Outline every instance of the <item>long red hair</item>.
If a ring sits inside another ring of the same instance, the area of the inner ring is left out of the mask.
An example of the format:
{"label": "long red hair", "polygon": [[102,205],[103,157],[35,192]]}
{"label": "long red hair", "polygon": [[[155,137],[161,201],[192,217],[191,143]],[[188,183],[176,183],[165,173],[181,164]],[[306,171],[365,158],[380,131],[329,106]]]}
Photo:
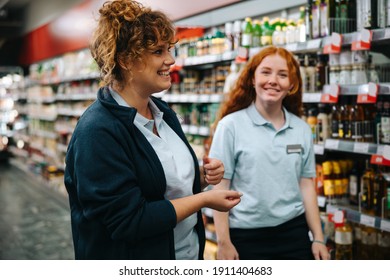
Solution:
{"label": "long red hair", "polygon": [[225,100],[222,104],[212,128],[216,127],[218,122],[225,116],[234,112],[238,111],[247,107],[255,100],[256,96],[255,88],[253,86],[253,79],[255,74],[255,70],[265,57],[276,54],[284,58],[287,63],[289,79],[293,86],[288,95],[284,99],[282,103],[285,108],[290,112],[300,117],[303,111],[302,98],[302,81],[299,64],[292,54],[287,50],[280,47],[270,46],[264,48],[251,58],[245,66],[232,89]]}

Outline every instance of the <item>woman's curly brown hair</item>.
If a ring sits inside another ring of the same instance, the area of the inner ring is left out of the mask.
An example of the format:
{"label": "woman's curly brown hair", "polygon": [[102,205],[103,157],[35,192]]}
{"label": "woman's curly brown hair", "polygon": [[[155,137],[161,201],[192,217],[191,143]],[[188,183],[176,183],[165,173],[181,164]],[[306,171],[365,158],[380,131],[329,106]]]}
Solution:
{"label": "woman's curly brown hair", "polygon": [[[175,36],[175,30],[172,21],[163,13],[159,11],[154,11],[138,2],[129,0],[106,1],[99,10],[100,16],[98,20],[98,24],[92,38],[90,47],[91,53],[100,68],[101,76],[104,84],[111,84],[115,81],[119,85],[123,85],[124,79],[121,69],[120,63],[126,64],[137,61],[142,61],[142,57],[145,51],[152,50],[158,46],[160,42],[174,44]],[[126,71],[131,74],[131,69],[127,69]]]}
{"label": "woman's curly brown hair", "polygon": [[265,57],[276,54],[286,59],[289,75],[290,82],[293,84],[293,88],[290,90],[290,94],[285,97],[282,104],[290,112],[300,117],[302,114],[303,109],[302,100],[302,82],[299,65],[297,61],[291,53],[285,49],[280,47],[271,46],[262,49],[261,51],[252,57],[244,68],[224,103],[222,104],[217,116],[216,120],[212,127],[215,129],[218,123],[224,116],[248,107],[256,98],[256,92],[253,86],[253,79],[255,74],[255,70]]}

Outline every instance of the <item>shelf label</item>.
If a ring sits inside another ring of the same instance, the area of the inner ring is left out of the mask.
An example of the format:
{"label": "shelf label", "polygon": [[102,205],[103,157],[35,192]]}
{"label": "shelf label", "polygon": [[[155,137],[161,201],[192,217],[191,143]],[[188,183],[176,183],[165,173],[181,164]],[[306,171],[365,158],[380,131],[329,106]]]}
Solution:
{"label": "shelf label", "polygon": [[199,135],[205,136],[209,136],[210,132],[210,131],[209,127],[205,126],[201,126],[200,128],[199,126],[199,132],[198,130]]}
{"label": "shelf label", "polygon": [[354,146],[353,151],[356,153],[368,153],[369,147],[369,143],[354,143]]}
{"label": "shelf label", "polygon": [[326,197],[324,196],[318,196],[317,199],[319,208],[320,207],[325,207],[326,203]]}
{"label": "shelf label", "polygon": [[375,227],[375,217],[373,217],[363,214],[361,214],[360,221],[361,224],[371,227]]}
{"label": "shelf label", "polygon": [[383,155],[384,159],[389,160],[390,162],[390,145],[384,145],[383,148]]}
{"label": "shelf label", "polygon": [[379,85],[371,82],[369,83],[368,84],[368,93],[366,93],[358,94],[357,103],[363,104],[366,103],[376,103],[379,90]]}
{"label": "shelf label", "polygon": [[338,33],[333,32],[330,38],[330,42],[325,45],[323,49],[323,53],[325,54],[340,53],[341,49],[342,41],[342,35]]}
{"label": "shelf label", "polygon": [[210,95],[208,94],[200,94],[199,98],[199,102],[204,103],[208,103],[210,100]]}
{"label": "shelf label", "polygon": [[221,102],[223,98],[223,94],[212,94],[210,97],[210,102],[213,103],[217,103]]}
{"label": "shelf label", "polygon": [[323,89],[323,93],[321,96],[321,102],[324,103],[338,103],[338,98],[340,91],[340,86],[336,84],[331,84],[327,85],[324,85]]}
{"label": "shelf label", "polygon": [[189,101],[189,95],[187,94],[181,94],[180,97],[180,102],[185,103]]}
{"label": "shelf label", "polygon": [[390,160],[386,160],[382,155],[376,154],[374,155],[372,155],[370,161],[371,164],[378,165],[390,166]]}
{"label": "shelf label", "polygon": [[371,46],[372,36],[372,32],[371,30],[363,29],[357,34],[357,40],[352,42],[351,46],[351,50],[353,51],[362,50],[370,50]]}
{"label": "shelf label", "polygon": [[196,134],[194,135],[198,134],[198,130],[199,130],[197,126],[193,125],[190,125],[189,128],[189,133],[192,134]]}
{"label": "shelf label", "polygon": [[334,150],[338,150],[339,146],[339,140],[331,139],[326,139],[325,144],[325,148],[328,149]]}
{"label": "shelf label", "polygon": [[324,153],[324,145],[320,144],[314,144],[314,153],[317,155],[323,155]]}
{"label": "shelf label", "polygon": [[387,221],[382,219],[381,221],[380,228],[382,230],[390,232],[390,221]]}

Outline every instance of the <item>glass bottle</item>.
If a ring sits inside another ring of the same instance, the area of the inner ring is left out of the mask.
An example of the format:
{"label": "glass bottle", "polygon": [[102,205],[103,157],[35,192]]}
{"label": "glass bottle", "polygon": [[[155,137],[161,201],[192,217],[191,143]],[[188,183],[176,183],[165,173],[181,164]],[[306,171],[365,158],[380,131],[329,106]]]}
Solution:
{"label": "glass bottle", "polygon": [[385,218],[384,215],[385,209],[384,200],[386,199],[387,193],[387,189],[388,183],[385,178],[383,173],[384,169],[385,168],[379,165],[378,166],[377,171],[375,175],[373,186],[373,201],[372,205],[374,213],[374,215],[380,217]]}
{"label": "glass bottle", "polygon": [[245,19],[245,23],[243,25],[242,35],[241,46],[246,48],[250,48],[252,45],[252,38],[253,32],[252,21],[250,17],[246,17]]}
{"label": "glass bottle", "polygon": [[331,131],[330,135],[332,139],[338,139],[340,138],[339,129],[339,124],[341,121],[341,114],[339,108],[340,107],[336,104],[333,104],[331,110],[330,116],[331,122]]}
{"label": "glass bottle", "polygon": [[388,100],[384,100],[383,103],[383,108],[381,116],[381,144],[390,144],[390,101]]}
{"label": "glass bottle", "polygon": [[353,205],[358,205],[359,203],[360,183],[361,177],[361,173],[360,173],[362,169],[361,162],[359,161],[355,161],[352,170],[350,171],[349,178],[349,203]]}
{"label": "glass bottle", "polygon": [[361,230],[362,232],[360,224],[354,223],[353,228],[353,259],[356,260],[360,260],[361,258],[360,253],[361,255]]}
{"label": "glass bottle", "polygon": [[328,116],[325,111],[325,105],[320,103],[318,106],[319,112],[317,116],[317,124],[318,140],[318,144],[323,144],[326,139],[330,138],[329,134],[330,132],[330,128],[329,123]]}
{"label": "glass bottle", "polygon": [[350,114],[351,134],[351,140],[354,141],[359,142],[363,142],[364,140],[364,128],[364,119],[365,119],[363,106],[359,104],[354,104],[351,108]]}
{"label": "glass bottle", "polygon": [[261,45],[261,37],[262,35],[261,24],[259,20],[254,20],[253,23],[253,30],[252,43],[252,47],[260,47]]}
{"label": "glass bottle", "polygon": [[374,228],[366,226],[362,226],[361,235],[361,251],[360,255],[362,260],[374,260],[375,258],[375,254],[377,243],[377,232]]}
{"label": "glass bottle", "polygon": [[338,260],[352,260],[353,250],[353,239],[352,228],[350,224],[344,219],[344,222],[339,225],[336,225],[335,232],[335,248],[336,250],[335,255],[335,259]]}
{"label": "glass bottle", "polygon": [[310,40],[313,38],[312,33],[312,13],[311,15],[312,9],[312,0],[307,0],[307,3],[305,7],[305,17],[306,35],[306,41]]}
{"label": "glass bottle", "polygon": [[386,231],[378,231],[377,236],[377,242],[376,259],[379,260],[390,260],[390,233]]}
{"label": "glass bottle", "polygon": [[373,213],[373,182],[374,184],[375,173],[369,162],[368,158],[366,161],[366,167],[363,173],[361,180],[361,208],[363,213],[372,215]]}
{"label": "glass bottle", "polygon": [[261,45],[264,46],[271,45],[272,43],[272,35],[273,31],[270,25],[269,21],[269,17],[263,17],[261,28],[262,30]]}
{"label": "glass bottle", "polygon": [[308,111],[308,115],[307,122],[311,128],[312,134],[313,143],[317,143],[318,141],[317,129],[317,125],[318,121],[317,120],[317,116],[316,109],[314,108],[310,108]]}
{"label": "glass bottle", "polygon": [[335,192],[334,184],[333,171],[333,166],[331,161],[324,161],[322,164],[323,175],[324,195],[331,199],[334,198]]}

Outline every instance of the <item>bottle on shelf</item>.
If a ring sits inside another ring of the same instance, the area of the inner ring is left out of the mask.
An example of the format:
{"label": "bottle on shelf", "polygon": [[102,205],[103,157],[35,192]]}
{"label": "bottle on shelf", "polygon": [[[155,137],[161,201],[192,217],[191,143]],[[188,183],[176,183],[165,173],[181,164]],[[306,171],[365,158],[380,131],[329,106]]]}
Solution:
{"label": "bottle on shelf", "polygon": [[259,20],[254,20],[253,23],[253,28],[252,43],[252,47],[260,47],[261,45],[261,38],[262,34],[261,23]]}
{"label": "bottle on shelf", "polygon": [[340,222],[339,224],[336,220],[335,223],[335,259],[338,260],[352,260],[353,254],[353,234],[351,225],[348,223],[344,217],[342,217]]}
{"label": "bottle on shelf", "polygon": [[318,106],[319,112],[317,116],[317,131],[318,137],[317,135],[318,143],[318,144],[322,144],[324,143],[326,139],[330,138],[329,134],[330,130],[329,120],[325,110],[326,109],[325,104],[320,103]]}
{"label": "bottle on shelf", "polygon": [[331,161],[325,161],[322,163],[323,177],[323,182],[324,194],[328,199],[330,203],[333,203],[333,200],[335,196],[335,180],[333,174],[333,166]]}
{"label": "bottle on shelf", "polygon": [[385,206],[385,201],[387,198],[387,190],[388,184],[389,184],[384,175],[385,168],[383,166],[379,165],[378,165],[376,174],[375,174],[373,186],[373,200],[372,204],[374,215],[383,218],[385,218],[385,210],[386,204]]}
{"label": "bottle on shelf", "polygon": [[246,17],[243,25],[242,34],[241,46],[246,48],[250,48],[252,45],[253,28],[252,24],[252,20],[250,17]]}
{"label": "bottle on shelf", "polygon": [[361,249],[360,256],[362,260],[374,260],[375,258],[376,249],[377,245],[377,230],[371,227],[366,226],[362,225],[361,236]]}
{"label": "bottle on shelf", "polygon": [[341,114],[341,110],[339,110],[340,106],[337,104],[332,104],[330,115],[330,137],[333,139],[339,139],[340,137],[340,132]]}
{"label": "bottle on shelf", "polygon": [[358,205],[359,203],[360,184],[361,182],[361,174],[362,166],[360,161],[354,161],[352,170],[350,171],[349,178],[349,189],[348,193],[349,199],[349,203],[353,205]]}
{"label": "bottle on shelf", "polygon": [[261,28],[262,29],[261,44],[263,46],[273,45],[272,44],[272,36],[273,30],[271,26],[269,21],[269,17],[265,17],[267,16],[263,17]]}
{"label": "bottle on shelf", "polygon": [[383,100],[383,109],[381,115],[381,144],[390,144],[390,100],[386,98],[386,99]]}
{"label": "bottle on shelf", "polygon": [[379,260],[390,260],[390,233],[386,231],[384,231],[378,230],[377,235],[377,242],[376,259]]}
{"label": "bottle on shelf", "polygon": [[365,169],[361,178],[361,194],[360,192],[361,201],[360,203],[361,211],[366,214],[372,215],[374,214],[373,209],[373,186],[375,177],[375,173],[373,168],[371,166],[368,159],[367,158],[365,166]]}
{"label": "bottle on shelf", "polygon": [[363,130],[363,134],[364,142],[370,143],[374,143],[375,136],[374,135],[374,131],[375,107],[371,104],[364,104],[366,105],[362,105],[364,109],[364,113]]}
{"label": "bottle on shelf", "polygon": [[312,30],[312,39],[315,39],[320,37],[320,9],[319,0],[313,0],[311,4],[311,12]]}
{"label": "bottle on shelf", "polygon": [[364,119],[365,119],[363,106],[359,104],[356,103],[350,106],[350,117],[349,117],[351,129],[351,140],[357,142],[363,142],[364,140]]}
{"label": "bottle on shelf", "polygon": [[353,226],[353,259],[356,260],[360,260],[361,258],[360,253],[361,255],[361,238],[362,240],[361,233],[362,229],[360,224],[356,223],[354,223]]}
{"label": "bottle on shelf", "polygon": [[312,33],[312,0],[307,0],[307,4],[305,6],[305,18],[306,36],[306,41],[310,40],[313,38]]}
{"label": "bottle on shelf", "polygon": [[317,143],[318,141],[317,126],[318,122],[317,117],[317,113],[316,108],[310,108],[308,111],[307,123],[308,123],[311,129],[312,135],[313,143]]}

